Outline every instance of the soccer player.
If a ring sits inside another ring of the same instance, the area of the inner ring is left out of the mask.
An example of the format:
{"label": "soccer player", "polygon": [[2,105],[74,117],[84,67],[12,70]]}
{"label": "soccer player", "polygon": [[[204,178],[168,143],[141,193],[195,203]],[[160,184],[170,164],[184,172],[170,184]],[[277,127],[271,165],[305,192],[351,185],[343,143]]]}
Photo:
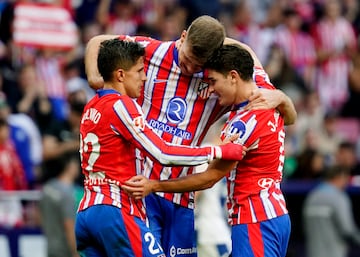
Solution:
{"label": "soccer player", "polygon": [[[223,25],[217,20],[209,16],[201,16],[194,20],[187,31],[183,31],[179,39],[175,41],[162,42],[151,38],[140,36],[131,37],[123,35],[100,35],[91,39],[87,46],[85,58],[86,71],[89,83],[94,88],[100,88],[104,85],[95,63],[98,53],[99,45],[104,39],[119,38],[139,42],[145,46],[145,71],[147,78],[138,101],[144,112],[145,117],[148,122],[161,137],[168,142],[180,145],[200,145],[208,130],[212,124],[230,110],[230,106],[220,106],[217,95],[210,95],[206,72],[201,69],[203,65],[215,50],[223,44],[234,43],[240,44],[251,52],[258,67],[262,66],[251,49],[247,46],[229,38],[225,38],[225,31]],[[186,192],[182,193],[160,193],[150,195],[145,199],[150,228],[161,243],[166,255],[173,256],[179,254],[183,257],[196,257],[196,244],[194,226],[194,192]],[[277,106],[287,122],[292,124],[296,117],[296,112],[290,99],[279,90],[256,89],[250,98],[247,108],[272,108]],[[169,179],[193,173],[193,167],[165,167],[160,163],[146,159],[144,163],[139,160],[138,164],[145,164],[145,175],[150,178],[157,179]]]}
{"label": "soccer player", "polygon": [[215,158],[219,158],[236,160],[241,159],[244,153],[244,149],[241,145],[232,143],[220,146],[196,147],[173,145],[162,140],[147,123],[139,105],[134,98],[138,97],[146,77],[144,70],[144,49],[139,43],[122,41],[118,39],[104,41],[101,45],[98,57],[98,65],[100,73],[104,80],[104,88],[97,93],[84,108],[80,128],[80,149],[82,170],[85,177],[84,188],[85,192],[79,206],[76,224],[76,230],[77,248],[82,256],[164,256],[161,248],[145,223],[145,213],[141,201],[133,201],[120,187],[121,183],[142,172],[141,167],[136,165],[139,161],[136,157],[142,158],[142,154],[136,150],[141,149],[153,160],[165,165],[197,165],[208,162]]}
{"label": "soccer player", "polygon": [[239,132],[239,137],[236,141],[246,146],[248,150],[244,159],[239,162],[233,170],[234,162],[212,162],[205,172],[165,181],[151,180],[139,175],[126,182],[123,188],[137,199],[151,192],[183,192],[208,188],[225,176],[227,177],[228,193],[228,219],[232,227],[232,257],[239,257],[285,257],[290,234],[290,221],[284,197],[281,191],[280,186],[284,161],[284,120],[276,109],[262,110],[246,110],[245,107],[252,91],[257,87],[273,88],[272,84],[268,81],[264,70],[255,66],[250,53],[238,45],[224,45],[205,66],[209,68],[210,91],[218,95],[220,104],[226,106],[234,106],[220,136],[224,140]]}

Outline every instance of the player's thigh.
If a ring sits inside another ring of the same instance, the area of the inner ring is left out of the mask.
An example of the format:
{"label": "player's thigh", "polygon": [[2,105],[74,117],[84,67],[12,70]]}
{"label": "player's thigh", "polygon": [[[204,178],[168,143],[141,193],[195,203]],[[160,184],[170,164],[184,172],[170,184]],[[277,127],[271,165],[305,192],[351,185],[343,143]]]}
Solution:
{"label": "player's thigh", "polygon": [[194,226],[194,213],[193,209],[183,207],[156,195],[152,194],[149,198],[149,195],[146,200],[147,216],[148,214],[150,228],[156,237],[160,239],[161,246],[163,247],[164,253],[168,256],[195,257],[197,256],[196,252],[196,238]]}
{"label": "player's thigh", "polygon": [[[122,209],[111,206],[102,205],[98,207],[94,206],[84,212],[87,212],[88,224],[92,224],[87,226],[87,238],[82,237],[82,249],[79,249],[80,253],[84,253],[86,257],[91,253],[90,257],[101,256],[113,257],[126,256],[138,256],[151,257],[164,256],[162,249],[160,245],[148,228],[143,220],[123,212]],[[90,239],[87,243],[83,243],[85,239]],[[95,255],[95,252],[100,253],[102,255]]]}
{"label": "player's thigh", "polygon": [[252,257],[256,256],[263,257],[285,257],[289,241],[291,228],[289,216],[284,214],[283,216],[262,222],[257,223],[236,225],[232,227],[232,257]]}

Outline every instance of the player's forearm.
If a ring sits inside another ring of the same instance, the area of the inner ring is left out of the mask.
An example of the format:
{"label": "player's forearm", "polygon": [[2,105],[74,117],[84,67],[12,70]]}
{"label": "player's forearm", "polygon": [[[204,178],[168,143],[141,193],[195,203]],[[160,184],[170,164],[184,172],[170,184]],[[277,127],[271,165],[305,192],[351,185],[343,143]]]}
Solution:
{"label": "player's forearm", "polygon": [[185,177],[174,179],[159,181],[158,180],[154,181],[153,180],[152,188],[152,192],[170,192],[179,193],[195,191],[199,190],[203,190],[211,187],[214,183],[208,179],[204,178],[201,174],[193,174],[195,175],[190,175]]}
{"label": "player's forearm", "polygon": [[85,66],[85,70],[87,77],[88,82],[90,86],[94,89],[98,89],[103,87],[103,83],[104,83],[103,79],[98,70],[97,64],[97,60],[99,49],[100,44],[105,40],[106,40],[118,37],[114,35],[101,35],[91,38],[88,43],[86,47],[84,60]]}
{"label": "player's forearm", "polygon": [[295,123],[297,117],[297,113],[294,105],[291,99],[285,94],[280,90],[277,90],[278,94],[279,93],[281,101],[277,108],[281,114],[284,118],[284,124],[286,125],[290,125]]}
{"label": "player's forearm", "polygon": [[194,191],[203,190],[211,187],[217,182],[221,179],[230,171],[236,166],[236,162],[232,161],[216,160],[211,162],[206,171],[204,172],[190,175],[175,179],[166,180],[160,181],[152,181],[152,192],[173,192],[178,193]]}

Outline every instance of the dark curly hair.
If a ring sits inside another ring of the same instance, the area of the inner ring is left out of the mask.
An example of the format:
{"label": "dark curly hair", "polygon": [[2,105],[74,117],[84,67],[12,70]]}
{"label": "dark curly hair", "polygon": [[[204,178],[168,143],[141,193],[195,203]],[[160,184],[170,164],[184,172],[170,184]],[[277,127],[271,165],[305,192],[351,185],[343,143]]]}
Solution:
{"label": "dark curly hair", "polygon": [[136,63],[139,58],[145,54],[145,50],[143,46],[136,42],[131,42],[125,41],[118,39],[109,39],[111,40],[106,40],[101,43],[98,55],[97,61],[98,69],[105,82],[106,81],[111,81],[113,71],[120,69],[128,70]]}
{"label": "dark curly hair", "polygon": [[217,71],[225,76],[228,72],[232,70],[236,70],[240,76],[244,81],[248,81],[252,79],[254,68],[254,61],[251,55],[247,50],[242,47],[238,45],[232,44],[224,45],[214,52],[210,59],[205,63],[204,68],[211,69]]}

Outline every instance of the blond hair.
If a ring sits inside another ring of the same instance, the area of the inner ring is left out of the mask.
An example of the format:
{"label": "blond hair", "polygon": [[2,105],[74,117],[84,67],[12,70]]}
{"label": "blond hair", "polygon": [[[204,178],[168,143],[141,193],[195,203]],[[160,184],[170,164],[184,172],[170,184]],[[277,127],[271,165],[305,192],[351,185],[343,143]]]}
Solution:
{"label": "blond hair", "polygon": [[224,41],[225,37],[225,29],[223,25],[216,19],[210,16],[204,15],[195,19],[191,24],[188,29],[186,39],[189,44],[192,54],[198,58],[199,62],[204,63],[208,60],[215,50],[221,47]]}

